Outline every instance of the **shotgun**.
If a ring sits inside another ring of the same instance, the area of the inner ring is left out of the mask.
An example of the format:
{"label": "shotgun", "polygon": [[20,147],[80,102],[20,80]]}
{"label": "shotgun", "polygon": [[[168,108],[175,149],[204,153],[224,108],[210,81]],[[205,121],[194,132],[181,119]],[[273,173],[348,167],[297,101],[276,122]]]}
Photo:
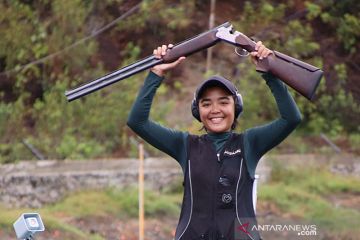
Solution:
{"label": "shotgun", "polygon": [[[153,56],[150,56],[99,78],[91,81],[72,90],[66,91],[65,94],[69,102],[82,97],[109,85],[127,78],[139,72],[150,68],[159,64],[172,62],[183,56],[187,56],[212,46],[222,41],[251,52],[255,50],[255,42],[242,33],[234,30],[231,23],[227,22],[223,24],[203,33],[182,42],[169,49],[166,54],[162,59],[158,59]],[[312,100],[323,74],[322,70],[316,67],[276,51],[272,51],[275,52],[264,59],[259,61],[257,65],[256,70],[264,73],[268,71],[299,93],[308,99]]]}

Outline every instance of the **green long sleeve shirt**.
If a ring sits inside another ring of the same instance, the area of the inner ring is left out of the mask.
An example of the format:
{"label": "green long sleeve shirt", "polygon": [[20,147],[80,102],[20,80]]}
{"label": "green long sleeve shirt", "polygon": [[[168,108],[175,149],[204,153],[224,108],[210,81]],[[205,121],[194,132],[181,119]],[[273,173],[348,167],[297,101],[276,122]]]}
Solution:
{"label": "green long sleeve shirt", "polygon": [[[244,133],[244,153],[249,173],[253,178],[256,167],[260,159],[265,153],[285,139],[296,127],[301,121],[301,114],[285,85],[271,74],[262,74],[265,80],[275,98],[278,108],[280,114],[279,118],[267,124],[248,129]],[[128,120],[128,126],[136,133],[151,145],[167,154],[176,160],[181,166],[185,173],[187,158],[187,140],[189,133],[165,127],[149,119],[151,105],[157,89],[162,82],[163,78],[150,71],[132,107]],[[216,134],[208,133],[209,137],[213,142],[217,151],[221,150],[230,135],[230,131],[224,133]]]}

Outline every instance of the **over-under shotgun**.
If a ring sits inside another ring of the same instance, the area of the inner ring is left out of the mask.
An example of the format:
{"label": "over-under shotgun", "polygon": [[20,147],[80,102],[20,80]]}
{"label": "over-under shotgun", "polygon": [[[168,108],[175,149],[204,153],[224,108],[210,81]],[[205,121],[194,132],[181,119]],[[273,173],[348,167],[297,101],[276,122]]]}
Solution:
{"label": "over-under shotgun", "polygon": [[[65,95],[69,101],[74,100],[98,90],[104,87],[129,77],[139,72],[150,68],[158,64],[172,62],[183,56],[188,56],[194,53],[212,46],[222,41],[229,43],[237,47],[240,47],[249,52],[255,51],[255,42],[242,33],[234,30],[231,24],[227,22],[208,31],[186,40],[176,45],[168,51],[162,59],[158,59],[153,56],[150,56],[97,79],[91,81],[72,90],[66,91]],[[259,60],[256,70],[262,72],[270,72],[309,100],[313,99],[317,87],[323,75],[323,71],[316,67],[276,51],[272,51],[275,53],[262,60]]]}

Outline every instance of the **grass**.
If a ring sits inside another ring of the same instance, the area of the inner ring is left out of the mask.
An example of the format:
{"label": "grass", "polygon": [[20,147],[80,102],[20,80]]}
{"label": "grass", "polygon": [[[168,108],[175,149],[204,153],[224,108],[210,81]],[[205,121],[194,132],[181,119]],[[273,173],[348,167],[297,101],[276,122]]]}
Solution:
{"label": "grass", "polygon": [[356,193],[360,193],[360,183],[359,179],[352,177],[347,177],[333,174],[326,170],[324,166],[309,166],[311,167],[300,166],[286,167],[281,163],[277,161],[274,161],[272,166],[271,183],[282,183],[286,185],[293,186],[299,189],[305,189],[312,193],[323,195],[332,193],[351,192]]}
{"label": "grass", "polygon": [[[47,230],[52,231],[59,231],[66,234],[71,239],[84,239],[99,240],[104,239],[100,236],[83,232],[83,231],[69,222],[72,219],[82,219],[89,217],[113,216],[115,218],[136,218],[138,215],[138,189],[131,188],[122,190],[108,189],[101,191],[87,191],[75,193],[68,196],[61,201],[53,205],[49,205],[45,206],[40,209],[28,209],[24,208],[18,209],[12,208],[10,209],[0,205],[0,231],[11,232],[14,221],[24,212],[38,212],[42,217],[44,223]],[[158,192],[145,191],[145,214],[147,217],[170,216],[176,216],[180,213],[181,194],[156,193]]]}
{"label": "grass", "polygon": [[[138,189],[132,188],[123,190],[107,189],[103,191],[87,191],[71,195],[60,202],[52,206],[45,207],[45,210],[51,213],[63,215],[80,218],[90,216],[106,216],[110,214],[114,214],[118,217],[138,217]],[[147,217],[165,215],[173,216],[179,213],[180,198],[176,195],[171,195],[156,193],[158,192],[145,191],[145,213]]]}
{"label": "grass", "polygon": [[[69,233],[78,239],[89,239],[84,233],[75,227],[66,223],[51,213],[45,208],[40,210],[36,209],[23,208],[15,209],[10,209],[0,205],[0,210],[1,214],[0,221],[0,229],[6,232],[13,232],[13,224],[18,217],[23,213],[32,212],[39,212],[42,217],[44,223],[46,223],[46,229],[55,229]],[[94,240],[97,238],[89,238]]]}
{"label": "grass", "polygon": [[330,231],[353,231],[360,226],[360,212],[353,208],[335,206],[329,199],[334,198],[339,194],[352,196],[360,194],[360,180],[355,178],[348,177],[331,174],[323,168],[317,167],[312,167],[308,168],[302,167],[294,167],[286,168],[278,162],[274,162],[270,183],[260,186],[258,198],[262,201],[268,201],[276,204],[282,212],[307,220],[317,225]]}

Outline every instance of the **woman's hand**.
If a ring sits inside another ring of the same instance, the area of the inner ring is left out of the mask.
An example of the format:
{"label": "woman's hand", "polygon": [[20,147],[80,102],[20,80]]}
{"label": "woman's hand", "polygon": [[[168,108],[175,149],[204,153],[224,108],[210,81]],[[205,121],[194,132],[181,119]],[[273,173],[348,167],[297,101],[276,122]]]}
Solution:
{"label": "woman's hand", "polygon": [[271,54],[273,54],[273,51],[265,47],[261,41],[258,41],[255,46],[255,51],[251,52],[251,60],[256,66],[258,63],[258,61],[263,59],[267,57]]}
{"label": "woman's hand", "polygon": [[[151,71],[158,75],[158,76],[162,77],[165,75],[166,71],[170,70],[180,64],[185,58],[186,57],[181,57],[175,61],[171,63],[166,63],[157,65],[152,68],[151,67]],[[164,45],[160,46],[153,50],[153,53],[156,58],[160,59],[166,54],[167,50],[172,48],[174,46],[171,44],[167,45],[169,46]]]}

